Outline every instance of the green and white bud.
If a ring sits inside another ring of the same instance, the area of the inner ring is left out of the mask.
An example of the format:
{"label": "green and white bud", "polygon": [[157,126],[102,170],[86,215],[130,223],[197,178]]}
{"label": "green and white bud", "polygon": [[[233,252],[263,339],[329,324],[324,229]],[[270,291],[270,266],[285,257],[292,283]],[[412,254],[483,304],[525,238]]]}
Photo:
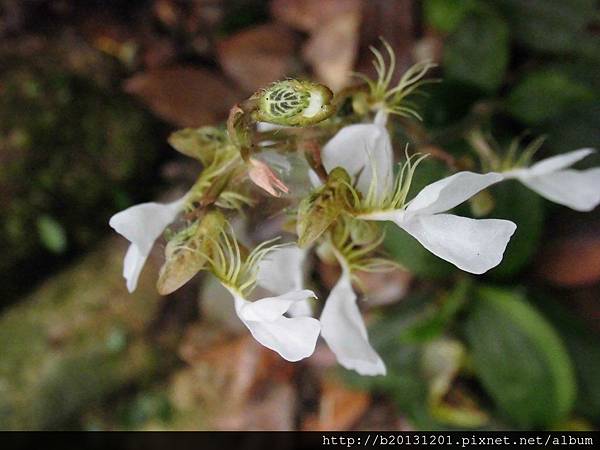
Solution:
{"label": "green and white bud", "polygon": [[333,94],[330,89],[321,84],[307,81],[290,80],[276,82],[258,94],[258,107],[255,113],[255,120],[262,122],[267,122],[284,126],[309,126],[319,123],[329,117],[336,111],[332,104]]}

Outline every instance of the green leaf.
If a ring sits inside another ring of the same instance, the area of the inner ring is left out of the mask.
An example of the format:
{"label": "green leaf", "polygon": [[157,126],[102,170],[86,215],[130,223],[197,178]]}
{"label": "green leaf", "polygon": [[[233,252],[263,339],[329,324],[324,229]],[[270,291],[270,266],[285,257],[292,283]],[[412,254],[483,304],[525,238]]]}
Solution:
{"label": "green leaf", "polygon": [[437,30],[444,32],[452,32],[457,28],[462,20],[475,3],[471,0],[425,0],[423,7],[424,15],[426,23]]}
{"label": "green leaf", "polygon": [[497,267],[492,270],[487,274],[496,277],[507,277],[516,274],[528,264],[538,248],[544,223],[544,200],[537,194],[513,179],[492,187],[492,191],[496,207],[489,214],[490,218],[500,218],[513,221],[517,224],[517,229],[509,242],[502,261]]}
{"label": "green leaf", "polygon": [[464,119],[471,111],[474,104],[481,97],[481,93],[470,85],[465,83],[453,80],[444,80],[443,82],[434,84],[427,88],[427,96],[422,98],[417,99],[418,103],[418,109],[422,112],[423,122],[427,129],[433,129],[437,132]]}
{"label": "green leaf", "polygon": [[573,362],[576,374],[578,390],[575,408],[578,413],[596,422],[600,420],[600,370],[600,346],[598,346],[600,335],[587,327],[583,322],[555,300],[545,294],[536,296],[537,303],[546,316],[556,326],[564,341]]}
{"label": "green leaf", "polygon": [[67,247],[67,239],[65,231],[61,224],[51,217],[43,214],[38,220],[37,223],[38,232],[40,240],[45,247],[52,252],[57,253],[63,253]]}
{"label": "green leaf", "polygon": [[[451,427],[464,427],[467,422],[472,426],[479,426],[485,418],[478,409],[477,403],[472,401],[468,392],[459,388],[460,393],[447,403],[442,391],[447,391],[450,387],[451,382],[464,361],[461,355],[459,367],[449,368],[451,373],[446,372],[447,364],[459,363],[454,360],[456,354],[444,344],[447,338],[421,343],[405,343],[402,338],[406,331],[422,320],[424,311],[430,311],[436,300],[435,291],[421,290],[404,299],[401,304],[387,310],[386,314],[369,327],[370,342],[385,362],[388,375],[380,377],[365,377],[349,371],[344,371],[344,378],[352,384],[363,388],[385,393],[391,397],[401,413],[408,418],[417,429],[447,429]],[[467,283],[459,283],[454,291],[447,300],[451,303],[464,294],[463,290],[467,287]],[[445,314],[453,315],[456,304],[452,308],[444,306]],[[457,393],[456,386],[452,386],[453,393]],[[436,348],[442,352],[431,352]],[[446,379],[441,380],[439,374]],[[453,361],[448,361],[449,356]]]}
{"label": "green leaf", "polygon": [[491,10],[479,9],[469,14],[462,22],[460,26],[450,37],[444,50],[444,58],[443,65],[446,77],[456,80],[467,82],[487,92],[492,92],[498,89],[502,83],[507,67],[509,56],[509,38],[508,27],[504,20]]}
{"label": "green leaf", "polygon": [[564,152],[580,148],[597,146],[600,141],[600,104],[597,102],[591,104],[587,104],[577,108],[551,120],[544,125],[543,129],[548,135],[548,145],[558,153]]}
{"label": "green leaf", "polygon": [[407,343],[416,343],[429,341],[442,335],[457,314],[464,306],[468,299],[467,295],[469,291],[470,284],[470,278],[464,278],[456,284],[452,290],[441,298],[439,303],[428,307],[424,311],[421,317],[412,324],[407,326],[400,335],[400,341]]}
{"label": "green leaf", "polygon": [[526,0],[494,0],[494,4],[505,16],[510,24],[512,34],[517,42],[533,49],[545,52],[562,53],[575,53],[598,57],[598,39],[591,34],[585,32],[586,26],[597,17],[596,0]]}
{"label": "green leaf", "polygon": [[517,292],[483,286],[478,291],[465,324],[466,337],[472,354],[475,373],[502,413],[520,428],[543,427],[564,419],[571,410],[575,399],[576,389],[574,374],[570,359],[562,342],[550,324]]}
{"label": "green leaf", "polygon": [[593,100],[595,96],[592,90],[571,79],[564,73],[554,70],[541,70],[528,74],[520,80],[510,93],[507,102],[508,111],[518,119],[528,124],[534,125],[561,114],[574,105]]}

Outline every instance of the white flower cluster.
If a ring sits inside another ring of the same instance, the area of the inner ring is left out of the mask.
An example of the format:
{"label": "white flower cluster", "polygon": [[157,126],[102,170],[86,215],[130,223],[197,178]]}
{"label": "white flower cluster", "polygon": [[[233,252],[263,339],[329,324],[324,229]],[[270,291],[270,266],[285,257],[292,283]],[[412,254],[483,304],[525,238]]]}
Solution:
{"label": "white flower cluster", "polygon": [[[378,113],[374,123],[349,125],[341,129],[322,149],[322,164],[328,172],[337,167],[343,167],[353,179],[354,185],[363,196],[373,195],[377,206],[356,216],[363,220],[392,222],[415,238],[429,251],[465,271],[477,274],[486,272],[500,263],[509,240],[516,228],[515,223],[500,219],[470,219],[447,212],[486,188],[505,179],[516,179],[549,200],[582,211],[589,211],[600,203],[600,168],[578,171],[567,168],[594,151],[587,148],[546,159],[527,168],[517,168],[504,173],[487,173],[459,172],[426,186],[410,201],[400,207],[386,207],[385,197],[393,185],[393,153],[384,113]],[[383,361],[369,343],[367,331],[357,304],[357,296],[352,287],[351,269],[341,254],[336,254],[343,271],[324,304],[319,320],[310,317],[312,310],[309,298],[317,298],[312,291],[303,289],[303,264],[307,251],[297,247],[285,246],[273,250],[259,262],[258,283],[276,296],[250,302],[237,289],[227,286],[233,297],[237,314],[258,342],[290,361],[297,361],[313,354],[319,333],[334,353],[341,365],[364,375],[381,375],[387,373]],[[125,257],[123,273],[130,292],[135,289],[139,275],[155,241],[176,218],[185,205],[185,197],[170,204],[146,203],[131,207],[113,216],[109,224],[132,243]],[[310,178],[316,180],[314,172]]]}
{"label": "white flower cluster", "polygon": [[[206,245],[212,249],[203,253],[204,246],[181,246],[189,252],[202,255],[188,266],[184,256],[173,265],[184,264],[183,276],[177,277],[162,292],[169,293],[204,267],[204,262],[233,297],[236,313],[257,341],[289,361],[297,361],[312,355],[320,334],[342,365],[363,375],[385,375],[385,363],[371,346],[353,286],[353,271],[376,267],[382,259],[364,259],[364,254],[380,244],[384,236],[362,239],[369,244],[358,250],[342,245],[346,251],[333,245],[336,221],[350,224],[389,221],[408,233],[430,252],[467,272],[480,275],[500,264],[509,241],[518,226],[509,220],[466,218],[448,212],[488,187],[508,179],[516,179],[548,200],[581,211],[590,211],[600,203],[600,167],[577,172],[569,167],[592,153],[593,149],[582,149],[543,160],[528,167],[516,167],[503,172],[478,173],[462,171],[428,185],[409,200],[410,185],[418,163],[409,158],[396,177],[393,170],[393,148],[387,126],[388,114],[418,118],[418,114],[403,101],[420,86],[430,81],[422,78],[432,64],[416,64],[392,87],[395,59],[393,50],[384,42],[391,63],[387,68],[382,53],[373,49],[378,80],[363,77],[368,91],[355,90],[352,102],[355,113],[362,117],[375,113],[373,122],[345,125],[321,148],[319,156],[321,177],[310,168],[308,178],[315,189],[298,207],[298,232],[300,245],[310,245],[325,238],[342,270],[338,281],[331,290],[318,319],[312,317],[314,293],[304,287],[304,263],[309,249],[292,246],[257,247],[244,259],[236,240],[225,232],[220,247],[212,236]],[[254,143],[250,137],[250,126],[269,137],[257,146],[268,148],[277,143],[279,130],[285,135],[286,127],[315,125],[334,114],[333,94],[327,87],[313,83],[286,79],[258,92],[245,102],[231,109],[227,132],[181,130],[179,151],[200,160],[210,170],[197,184],[196,191],[210,188],[226,170],[246,170],[246,177],[274,197],[289,191],[267,163],[251,157]],[[131,207],[114,215],[109,225],[131,242],[124,261],[123,275],[130,293],[136,288],[140,273],[156,240],[185,208],[187,213],[199,196],[193,187],[182,199],[168,204],[146,203]],[[232,207],[252,203],[240,193],[220,191],[221,205]],[[269,291],[273,297],[251,300],[250,296],[256,284]],[[346,227],[341,236],[351,235]],[[201,141],[205,147],[195,147]]]}

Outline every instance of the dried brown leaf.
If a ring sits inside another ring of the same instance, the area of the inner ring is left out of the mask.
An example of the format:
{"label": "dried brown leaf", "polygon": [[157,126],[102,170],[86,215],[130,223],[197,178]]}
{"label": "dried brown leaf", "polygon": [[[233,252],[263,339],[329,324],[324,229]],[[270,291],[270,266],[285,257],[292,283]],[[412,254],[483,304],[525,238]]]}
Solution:
{"label": "dried brown leaf", "polygon": [[370,406],[366,413],[354,428],[363,431],[375,430],[380,431],[416,431],[414,427],[408,419],[400,415],[392,400],[388,398],[380,398]]}
{"label": "dried brown leaf", "polygon": [[357,286],[367,298],[370,306],[392,304],[402,299],[408,292],[413,276],[410,272],[398,268],[390,271],[380,272],[359,272],[358,275],[360,282]]}
{"label": "dried brown leaf", "polygon": [[296,404],[296,391],[290,383],[270,383],[260,395],[238,408],[223,411],[214,418],[215,429],[220,430],[261,431],[291,431],[294,426],[294,415]]}
{"label": "dried brown leaf", "polygon": [[324,24],[337,17],[347,13],[358,12],[362,6],[363,0],[274,0],[271,4],[271,12],[274,17],[284,23],[301,30],[309,32],[314,31]]}
{"label": "dried brown leaf", "polygon": [[257,343],[245,329],[242,335],[225,334],[220,327],[205,322],[190,326],[187,330],[179,350],[179,356],[190,366],[180,371],[171,381],[171,398],[176,409],[188,416],[205,412],[209,414],[210,428],[216,429],[263,430],[290,430],[293,426],[296,394],[292,382],[298,366],[283,360],[280,356]]}
{"label": "dried brown leaf", "polygon": [[243,88],[249,92],[253,92],[279,79],[283,78],[293,70],[294,62],[294,54],[297,42],[295,34],[285,27],[274,24],[267,24],[241,31],[224,39],[217,44],[217,54],[223,70]]}
{"label": "dried brown leaf", "polygon": [[413,50],[419,25],[418,12],[418,3],[413,0],[370,0],[364,4],[361,28],[361,44],[357,63],[355,67],[357,71],[375,76],[372,63],[373,55],[368,46],[374,46],[381,49],[381,43],[380,38],[384,38],[395,51],[397,63],[393,78],[395,82],[413,64]]}
{"label": "dried brown leaf", "polygon": [[178,6],[177,2],[173,0],[155,0],[152,6],[154,14],[158,20],[168,27],[173,28],[176,26],[181,19],[181,15],[180,6]]}
{"label": "dried brown leaf", "polygon": [[536,271],[543,278],[553,284],[568,287],[582,286],[592,284],[600,280],[600,235],[589,233],[564,237],[548,244],[541,254],[539,259],[540,263]]}
{"label": "dried brown leaf", "polygon": [[177,51],[173,42],[164,38],[149,38],[145,44],[142,54],[142,59],[144,67],[149,68],[156,68],[165,66],[176,58]]}
{"label": "dried brown leaf", "polygon": [[371,401],[370,395],[366,392],[362,391],[349,389],[342,385],[339,380],[323,380],[321,398],[318,413],[307,418],[302,425],[302,429],[306,431],[334,430],[343,431],[352,429],[353,425],[364,415],[368,408]]}
{"label": "dried brown leaf", "polygon": [[240,95],[230,86],[216,75],[208,70],[183,66],[176,66],[168,68],[155,69],[138,74],[127,80],[124,87],[127,92],[136,96],[152,110],[155,114],[172,123],[184,127],[197,127],[203,125],[216,123],[226,118],[230,107],[240,99]]}
{"label": "dried brown leaf", "polygon": [[359,40],[359,30],[361,18],[360,11],[349,11],[333,18],[314,31],[303,50],[303,55],[307,62],[311,64],[315,73],[320,80],[334,90],[339,90],[347,84],[357,55]]}

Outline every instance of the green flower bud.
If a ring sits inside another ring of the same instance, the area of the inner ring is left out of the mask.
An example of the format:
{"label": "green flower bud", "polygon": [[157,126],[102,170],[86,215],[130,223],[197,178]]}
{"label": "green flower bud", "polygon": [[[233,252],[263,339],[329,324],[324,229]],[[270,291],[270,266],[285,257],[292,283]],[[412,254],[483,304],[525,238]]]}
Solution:
{"label": "green flower bud", "polygon": [[274,83],[259,94],[258,101],[258,108],[255,113],[255,120],[272,123],[284,126],[308,126],[316,124],[329,117],[335,112],[332,103],[333,94],[330,89],[323,85],[307,81],[285,80]]}

